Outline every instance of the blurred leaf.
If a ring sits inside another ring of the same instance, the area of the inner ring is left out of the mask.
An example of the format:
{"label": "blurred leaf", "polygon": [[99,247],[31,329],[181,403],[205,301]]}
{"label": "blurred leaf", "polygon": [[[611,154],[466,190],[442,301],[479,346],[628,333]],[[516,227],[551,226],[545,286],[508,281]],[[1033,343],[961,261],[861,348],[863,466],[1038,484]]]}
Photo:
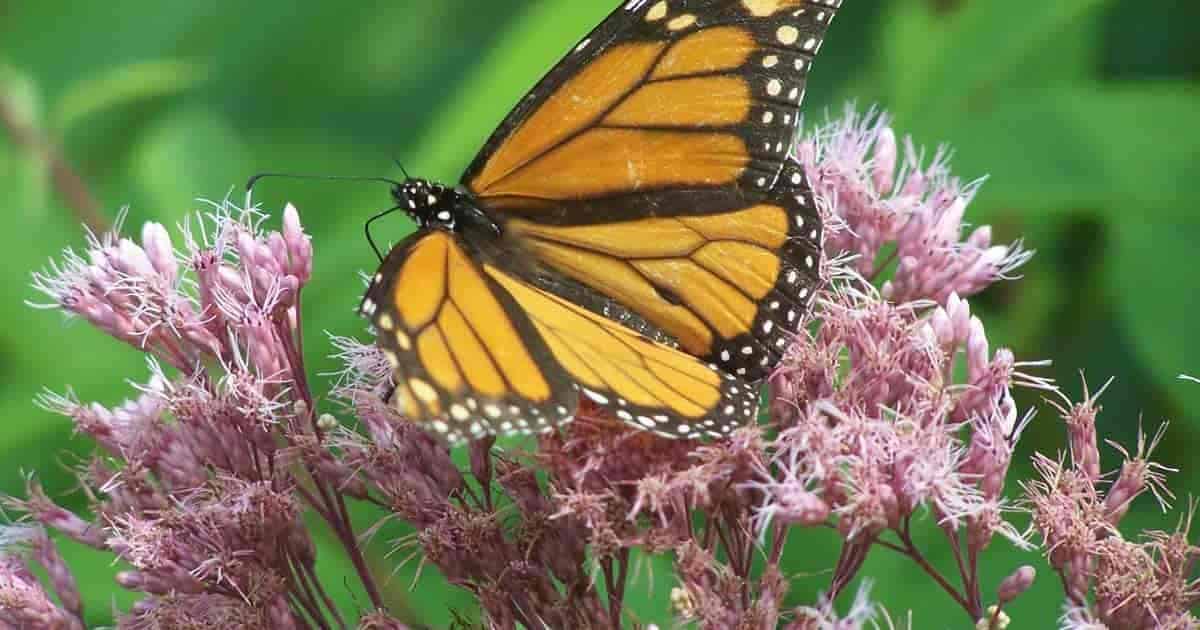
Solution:
{"label": "blurred leaf", "polygon": [[14,120],[21,121],[24,125],[34,129],[39,128],[43,113],[43,109],[34,80],[26,73],[0,59],[0,93]]}
{"label": "blurred leaf", "polygon": [[668,551],[651,555],[635,549],[630,555],[629,574],[624,595],[625,624],[629,627],[635,627],[632,622],[638,622],[643,628],[651,623],[663,628],[681,627],[675,620],[670,597],[672,589],[680,585],[674,571],[674,555]]}
{"label": "blurred leaf", "polygon": [[[29,288],[30,272],[43,266],[48,256],[57,255],[63,245],[79,237],[78,219],[54,205],[40,124],[44,116],[34,80],[10,66],[0,66],[0,95],[9,126],[16,126],[26,136],[18,146],[6,130],[0,137],[0,190],[4,191],[6,227],[0,231],[0,248],[9,262],[9,272],[0,277],[0,322],[0,412],[6,420],[0,427],[0,456],[7,464],[0,472],[0,492],[19,492],[23,487],[22,472],[37,470],[56,494],[70,487],[72,479],[62,468],[64,446],[70,431],[69,423],[33,406],[32,400],[45,386],[60,390],[74,380],[86,396],[98,394],[89,377],[103,373],[111,381],[105,370],[130,365],[109,360],[116,344],[83,327],[64,328],[60,313],[34,311],[24,301],[43,302],[50,300]],[[106,392],[114,390],[113,382],[100,386]]]}
{"label": "blurred leaf", "polygon": [[[417,627],[449,628],[456,613],[478,621],[479,615],[477,599],[467,589],[449,584],[445,577],[434,564],[424,559],[417,553],[415,537],[418,532],[410,525],[392,517],[380,522],[385,516],[377,507],[357,503],[350,506],[357,532],[374,531],[364,544],[365,554],[384,598],[392,615]],[[358,604],[365,603],[366,599],[359,599]]]}
{"label": "blurred leaf", "polygon": [[[946,34],[933,12],[921,1],[890,3],[879,37],[876,77],[864,84],[876,85],[879,91],[875,98],[890,110],[900,112],[913,111],[930,86],[928,79],[945,45]],[[863,93],[856,88],[847,98],[851,100],[863,97]],[[827,42],[825,47],[833,47],[833,42]],[[854,88],[864,86],[848,86]]]}
{"label": "blurred leaf", "polygon": [[[919,144],[942,138],[954,138],[954,170],[967,179],[989,173],[976,207],[1022,213],[1031,219],[1042,214],[1088,207],[1121,213],[1148,202],[1184,206],[1200,198],[1200,189],[1180,185],[1187,169],[1200,154],[1200,126],[1186,122],[1200,109],[1200,91],[1170,83],[1153,86],[1068,86],[1009,93],[984,105],[979,110],[936,118],[898,119],[896,127],[914,132]],[[994,218],[986,211],[976,221]]]}
{"label": "blurred leaf", "polygon": [[948,139],[956,150],[956,172],[969,179],[985,174],[992,175],[980,198],[979,207],[1021,212],[1029,216],[1087,206],[1119,209],[1140,198],[1176,195],[1179,172],[1158,165],[1183,165],[1195,154],[1197,126],[1187,122],[1200,105],[1193,89],[1181,83],[1103,85],[1092,82],[1104,44],[1105,9],[1114,3],[1110,0],[1076,0],[1050,3],[1026,0],[1005,3],[965,2],[938,13],[929,2],[913,1],[893,4],[882,34],[883,44],[877,72],[884,87],[879,96],[885,108],[895,114],[897,128],[913,134],[920,144]]}
{"label": "blurred leaf", "polygon": [[[1099,10],[1114,0],[1015,0],[1008,2],[960,2],[951,9],[935,10],[936,3],[919,0],[891,3],[882,40],[880,70],[887,91],[881,96],[887,107],[903,113],[922,111],[933,117],[947,108],[955,110],[982,91],[1001,92],[1010,86],[1043,84],[1049,77],[1078,78],[1088,72],[1096,57]],[[1054,64],[1039,63],[1049,54],[1054,54]]]}
{"label": "blurred leaf", "polygon": [[1200,47],[1196,47],[1195,25],[1200,23],[1200,3],[1171,0],[1119,0],[1105,19],[1105,31],[1110,43],[1103,52],[1103,72],[1106,77],[1126,79],[1142,78],[1195,77],[1200,70]]}
{"label": "blurred leaf", "polygon": [[1138,82],[1065,90],[1058,93],[1061,106],[1074,117],[1074,122],[1089,139],[1088,144],[1077,148],[1080,153],[1095,155],[1104,165],[1102,175],[1112,179],[1095,183],[1097,189],[1114,194],[1101,207],[1108,210],[1117,225],[1127,223],[1131,212],[1140,214],[1148,210],[1162,211],[1167,216],[1194,216],[1196,205],[1200,200],[1200,190],[1192,179],[1200,159],[1200,125],[1196,124],[1200,103],[1200,88],[1181,82]]}
{"label": "blurred leaf", "polygon": [[365,611],[371,609],[371,605],[353,564],[343,547],[326,524],[312,512],[305,516],[316,550],[316,571],[321,585],[347,619],[356,619]]}
{"label": "blurred leaf", "polygon": [[232,194],[242,194],[240,187],[250,169],[245,148],[234,130],[224,118],[207,109],[193,108],[175,113],[148,131],[135,148],[132,158],[133,175],[145,191],[155,212],[168,212],[171,218],[197,198],[220,200],[237,188]]}
{"label": "blurred leaf", "polygon": [[205,64],[189,61],[165,59],[131,63],[114,68],[100,75],[83,79],[68,87],[57,102],[51,118],[51,127],[64,135],[84,119],[108,109],[117,108],[144,101],[180,93],[195,87],[207,79],[209,74]]}
{"label": "blurred leaf", "polygon": [[[1186,252],[1195,252],[1200,231],[1200,219],[1193,209],[1167,208],[1155,213],[1155,206],[1127,210],[1123,219],[1114,220],[1111,233],[1114,249],[1106,268],[1111,288],[1106,297],[1123,320],[1132,338],[1132,345],[1163,388],[1193,420],[1199,418],[1196,411],[1200,406],[1200,385],[1175,379],[1180,374],[1200,375],[1200,337],[1196,314],[1200,309],[1200,286],[1193,260]],[[1178,258],[1165,257],[1164,252],[1184,253]],[[1147,418],[1150,427],[1156,425],[1160,418]]]}
{"label": "blurred leaf", "polygon": [[112,622],[114,610],[125,611],[139,598],[137,593],[120,588],[115,581],[115,575],[120,571],[128,569],[128,565],[112,563],[112,556],[61,537],[57,536],[55,540],[63,557],[75,576],[82,595],[86,628],[102,627]]}

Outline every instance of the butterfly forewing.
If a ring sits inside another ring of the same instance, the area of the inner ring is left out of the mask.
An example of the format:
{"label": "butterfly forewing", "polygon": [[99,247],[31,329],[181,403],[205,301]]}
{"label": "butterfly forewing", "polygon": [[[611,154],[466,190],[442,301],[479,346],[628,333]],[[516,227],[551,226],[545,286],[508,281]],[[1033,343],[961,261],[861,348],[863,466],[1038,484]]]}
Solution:
{"label": "butterfly forewing", "polygon": [[663,0],[624,3],[557,65],[506,118],[463,176],[463,182],[493,208],[528,208],[535,201],[585,199],[649,190],[740,185],[748,191],[770,191],[780,176],[798,123],[797,115],[809,67],[839,0],[823,3],[792,0]]}
{"label": "butterfly forewing", "polygon": [[752,381],[771,370],[820,282],[821,223],[800,167],[788,157],[796,131],[805,78],[837,3],[794,0],[668,0],[625,3],[545,77],[503,123],[462,179],[485,209],[546,266],[618,302],[675,339],[684,350]]}

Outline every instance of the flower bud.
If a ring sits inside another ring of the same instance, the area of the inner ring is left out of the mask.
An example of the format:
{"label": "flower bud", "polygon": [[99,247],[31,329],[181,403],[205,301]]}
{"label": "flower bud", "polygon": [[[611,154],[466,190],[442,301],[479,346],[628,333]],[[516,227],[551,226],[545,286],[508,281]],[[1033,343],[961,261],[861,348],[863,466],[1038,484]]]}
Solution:
{"label": "flower bud", "polygon": [[169,282],[174,282],[178,273],[178,263],[169,234],[161,224],[154,222],[148,222],[143,226],[142,237],[143,247],[148,258],[155,270]]}
{"label": "flower bud", "polygon": [[323,431],[331,431],[337,428],[339,425],[337,418],[327,412],[319,416],[317,420],[317,427]]}
{"label": "flower bud", "polygon": [[1003,606],[1013,601],[1031,587],[1034,582],[1036,575],[1036,569],[1029,565],[1024,565],[1003,580],[999,586],[997,598],[1000,605]]}
{"label": "flower bud", "polygon": [[985,377],[990,365],[989,354],[989,345],[984,326],[981,320],[973,316],[970,321],[968,334],[966,340],[968,377],[970,381],[977,382]]}
{"label": "flower bud", "polygon": [[939,216],[931,234],[934,238],[946,243],[958,242],[963,217],[965,213],[967,202],[962,196],[956,196]]}
{"label": "flower bud", "polygon": [[992,242],[992,228],[988,225],[983,225],[973,230],[967,240],[967,244],[980,249],[984,249],[990,247]]}
{"label": "flower bud", "polygon": [[288,272],[298,277],[301,283],[307,282],[312,272],[313,250],[310,237],[304,233],[297,210],[293,204],[289,203],[284,207],[283,220],[283,237],[287,245],[289,260]]}
{"label": "flower bud", "polygon": [[496,439],[494,435],[490,435],[471,441],[469,458],[473,476],[486,488],[490,486],[492,478],[491,448]]}
{"label": "flower bud", "polygon": [[885,125],[880,128],[876,138],[872,163],[872,175],[877,193],[883,195],[890,193],[895,185],[895,170],[897,162],[897,143],[895,134],[891,127]]}

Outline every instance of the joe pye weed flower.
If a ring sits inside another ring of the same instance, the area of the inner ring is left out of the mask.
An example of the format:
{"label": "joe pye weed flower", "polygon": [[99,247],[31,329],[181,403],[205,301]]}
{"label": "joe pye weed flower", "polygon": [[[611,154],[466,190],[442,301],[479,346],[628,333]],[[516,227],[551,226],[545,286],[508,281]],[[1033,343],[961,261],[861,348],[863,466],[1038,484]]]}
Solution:
{"label": "joe pye weed flower", "polygon": [[[681,624],[706,628],[848,628],[909,626],[910,617],[873,606],[862,568],[870,554],[901,554],[937,584],[977,628],[1002,628],[1011,622],[1004,608],[1034,584],[1033,566],[999,567],[1008,577],[994,584],[981,576],[995,544],[1044,553],[1063,590],[1063,607],[1021,624],[1075,628],[1194,628],[1190,506],[1175,532],[1144,532],[1127,539],[1118,526],[1134,498],[1149,491],[1167,508],[1166,468],[1151,460],[1161,427],[1131,448],[1112,444],[1125,463],[1110,474],[1101,470],[1095,421],[1100,391],[1073,402],[1038,372],[1043,363],[996,346],[969,298],[1013,274],[1032,257],[1020,243],[998,245],[986,225],[966,232],[963,219],[980,184],[953,177],[944,149],[926,158],[910,138],[898,138],[885,115],[851,111],[805,133],[795,148],[826,220],[827,285],[770,381],[769,419],[720,441],[668,440],[624,426],[583,402],[576,422],[527,442],[473,441],[461,469],[444,446],[384,403],[391,381],[389,365],[368,339],[334,334],[331,349],[345,367],[332,381],[305,366],[302,295],[312,276],[315,253],[294,206],[285,207],[279,231],[267,229],[260,209],[222,201],[187,219],[175,237],[163,226],[147,223],[138,240],[113,232],[88,235],[83,252],[67,251],[33,279],[46,302],[147,355],[147,370],[124,403],[113,406],[78,399],[70,390],[48,390],[37,403],[68,418],[97,448],[76,471],[91,503],[86,514],[64,510],[31,474],[26,495],[5,500],[20,517],[0,531],[0,624],[11,628],[83,628],[84,596],[54,542],[65,537],[123,562],[115,582],[141,598],[116,618],[122,628],[403,628],[417,620],[399,618],[366,556],[365,541],[389,520],[400,519],[415,528],[382,563],[428,563],[475,597],[487,628],[610,628],[639,626],[624,601],[648,553],[671,558],[674,586],[656,596]],[[1013,389],[1035,389],[1045,401],[1039,423],[1060,416],[1068,439],[1062,453],[1038,454],[1034,479],[1009,480],[1015,444],[1039,410],[1018,408]],[[333,604],[344,584],[321,581],[311,524],[316,519],[332,530],[369,599],[355,619]],[[786,576],[782,560],[788,541],[808,529],[838,545],[838,559],[829,572]],[[954,563],[939,567],[913,534],[919,527],[935,531]],[[357,530],[349,517],[353,503],[369,503],[387,516],[378,525]],[[820,599],[799,605],[787,595],[800,581],[823,584]]]}

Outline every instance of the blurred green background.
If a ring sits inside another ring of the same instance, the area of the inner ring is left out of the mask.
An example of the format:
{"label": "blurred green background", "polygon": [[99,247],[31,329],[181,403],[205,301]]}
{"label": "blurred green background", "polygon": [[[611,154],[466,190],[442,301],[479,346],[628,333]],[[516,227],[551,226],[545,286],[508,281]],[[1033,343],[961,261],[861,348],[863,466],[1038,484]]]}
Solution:
{"label": "blurred green background", "polygon": [[[67,421],[32,407],[30,400],[42,387],[74,386],[83,399],[117,403],[131,391],[124,380],[146,378],[142,357],[87,328],[26,307],[28,274],[65,245],[82,243],[78,225],[90,202],[52,178],[50,164],[59,157],[77,171],[101,215],[129,204],[132,226],[151,219],[173,225],[203,197],[218,200],[258,171],[397,176],[396,157],[414,174],[452,182],[499,120],[551,63],[612,8],[616,0],[400,0],[359,3],[209,0],[190,2],[0,2],[0,98],[5,116],[0,142],[2,294],[0,310],[0,492],[19,493],[23,471],[33,471],[72,507],[83,504],[66,469],[89,445],[71,436]],[[996,345],[1012,346],[1020,359],[1053,358],[1050,374],[1078,394],[1080,368],[1094,386],[1115,375],[1101,418],[1101,435],[1131,444],[1139,425],[1173,421],[1159,459],[1182,469],[1172,483],[1180,498],[1200,489],[1200,467],[1187,456],[1200,434],[1200,385],[1178,381],[1180,372],[1200,373],[1200,281],[1195,268],[1200,237],[1200,91],[1200,4],[1158,0],[847,0],[817,63],[806,106],[811,119],[850,100],[892,111],[897,129],[929,147],[945,141],[955,148],[953,167],[965,179],[990,175],[967,220],[993,224],[999,241],[1021,238],[1039,252],[1020,280],[973,299]],[[386,188],[371,184],[273,180],[259,186],[257,199],[274,211],[286,200],[297,204],[317,247],[316,275],[306,294],[308,350],[322,370],[331,369],[323,331],[360,335],[365,327],[352,313],[362,286],[355,273],[374,266],[361,223],[389,203]],[[878,598],[896,614],[915,609],[918,627],[964,627],[960,611],[913,567],[881,550],[867,564]],[[452,609],[476,618],[469,599],[426,569],[411,592],[416,563],[396,570],[381,536],[376,560],[397,610],[435,628],[449,625]],[[787,568],[797,575],[789,601],[805,604],[828,582],[832,546],[829,533],[817,532],[790,540]],[[65,548],[85,585],[90,623],[103,623],[130,599],[113,594],[109,558]],[[645,566],[630,593],[639,618],[668,626],[669,562],[658,558]],[[1022,627],[1048,627],[1059,611],[1060,590],[1039,559],[1040,580],[1009,612]],[[366,605],[334,548],[328,544],[322,562],[327,584],[349,612]],[[1044,412],[1027,433],[1019,458],[1062,447],[1062,427]],[[985,582],[994,584],[1028,557],[997,541],[984,563]],[[1131,528],[1176,522],[1145,500],[1127,521]],[[936,561],[949,569],[950,558],[930,526],[927,545]],[[380,231],[393,241],[410,227],[398,218]]]}

